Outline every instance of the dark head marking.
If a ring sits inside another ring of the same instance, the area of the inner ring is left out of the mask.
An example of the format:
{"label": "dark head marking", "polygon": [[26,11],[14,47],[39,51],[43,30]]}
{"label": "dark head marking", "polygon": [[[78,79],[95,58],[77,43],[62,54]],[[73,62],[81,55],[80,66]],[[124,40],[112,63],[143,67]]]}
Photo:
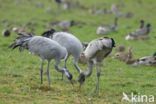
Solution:
{"label": "dark head marking", "polygon": [[140,20],[140,23],[144,23],[144,20]]}
{"label": "dark head marking", "polygon": [[140,28],[143,28],[144,26],[144,20],[140,20]]}
{"label": "dark head marking", "polygon": [[11,32],[8,30],[4,30],[3,32],[3,36],[7,37],[10,36]]}
{"label": "dark head marking", "polygon": [[55,29],[51,29],[47,31],[46,30],[43,34],[42,32],[42,36],[49,38],[49,37],[54,35],[52,34],[56,32]]}
{"label": "dark head marking", "polygon": [[80,84],[81,86],[83,84],[85,80],[85,76],[84,73],[80,73],[78,80],[78,81]]}
{"label": "dark head marking", "polygon": [[146,61],[148,59],[144,58],[142,59],[140,60],[142,61]]}
{"label": "dark head marking", "polygon": [[152,55],[155,56],[156,56],[156,52]]}
{"label": "dark head marking", "polygon": [[68,80],[72,80],[73,77],[71,73],[69,73]]}
{"label": "dark head marking", "polygon": [[111,38],[112,42],[112,47],[115,47],[115,42],[113,38]]}
{"label": "dark head marking", "polygon": [[150,32],[151,28],[151,24],[149,22],[146,26],[147,30],[146,33],[148,34]]}
{"label": "dark head marking", "polygon": [[107,37],[102,37],[105,38],[109,38]]}
{"label": "dark head marking", "polygon": [[149,23],[145,26],[149,28],[150,26],[151,28],[151,24]]}
{"label": "dark head marking", "polygon": [[70,26],[74,26],[75,25],[75,21],[73,20],[70,21]]}
{"label": "dark head marking", "polygon": [[55,0],[56,3],[61,4],[62,2],[62,0]]}

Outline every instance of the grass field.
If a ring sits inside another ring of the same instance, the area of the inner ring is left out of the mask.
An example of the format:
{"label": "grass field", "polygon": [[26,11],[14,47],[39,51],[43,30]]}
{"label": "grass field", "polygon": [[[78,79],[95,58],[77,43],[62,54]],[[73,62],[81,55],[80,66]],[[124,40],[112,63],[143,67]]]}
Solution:
{"label": "grass field", "polygon": [[[0,36],[0,104],[130,104],[127,102],[122,102],[121,100],[123,95],[121,94],[124,92],[130,95],[131,93],[143,95],[154,95],[156,98],[156,71],[155,67],[145,66],[134,67],[126,65],[126,64],[110,57],[104,60],[104,65],[102,69],[102,75],[100,81],[100,91],[99,95],[93,95],[92,92],[95,86],[96,77],[96,73],[95,69],[92,76],[88,78],[80,91],[78,89],[79,84],[77,82],[73,88],[66,78],[62,82],[61,78],[61,74],[55,71],[52,62],[50,68],[52,84],[51,83],[51,88],[48,88],[48,83],[47,78],[45,73],[44,76],[44,83],[42,86],[40,83],[39,72],[40,62],[39,58],[28,53],[28,50],[21,53],[17,50],[12,50],[8,48],[10,44],[15,38],[17,35],[13,32],[10,37],[6,37]],[[114,16],[113,14],[103,15],[93,15],[88,12],[88,10],[77,9],[58,11],[55,3],[51,0],[0,0],[0,29],[1,31],[6,28],[10,23],[12,27],[13,26],[20,26],[27,23],[27,22],[31,22],[35,24],[33,28],[34,28],[37,35],[41,35],[42,32],[46,30],[46,24],[52,21],[57,20],[69,20],[73,19],[77,21],[84,22],[87,24],[81,27],[81,28],[77,26],[71,27],[69,31],[79,38],[82,41],[88,41],[100,37],[96,35],[96,27],[103,23],[106,24],[112,23]],[[79,0],[81,4],[89,8],[90,8],[98,4],[97,8],[110,8],[113,3],[119,4],[120,5],[122,1],[124,1],[124,6],[119,8],[123,13],[130,12],[134,13],[133,17],[129,19],[123,17],[119,18],[119,27],[118,32],[112,33],[106,36],[113,37],[116,41],[117,45],[123,44],[127,46],[132,46],[134,53],[134,57],[140,57],[144,56],[151,55],[156,51],[156,40],[155,36],[156,32],[155,28],[156,24],[155,18],[156,16],[156,4],[155,0],[90,0]],[[148,22],[152,23],[152,31],[150,34],[150,40],[141,41],[143,40],[135,41],[125,41],[124,38],[127,33],[134,30],[138,27],[138,23],[141,18]],[[75,80],[78,76],[77,72],[72,64],[72,59],[70,59],[68,63],[68,67],[74,76]],[[84,65],[79,65],[83,70],[87,67]],[[43,3],[42,7],[36,7],[39,3]]]}

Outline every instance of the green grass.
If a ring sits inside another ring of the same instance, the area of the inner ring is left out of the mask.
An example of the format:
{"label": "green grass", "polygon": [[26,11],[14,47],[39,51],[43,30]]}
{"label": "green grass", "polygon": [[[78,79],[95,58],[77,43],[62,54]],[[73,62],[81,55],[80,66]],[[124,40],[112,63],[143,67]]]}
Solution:
{"label": "green grass", "polygon": [[[109,57],[104,61],[104,65],[102,68],[102,75],[100,81],[100,91],[99,95],[92,96],[91,92],[95,86],[96,76],[96,70],[94,70],[92,76],[88,78],[80,91],[78,89],[79,86],[77,82],[73,88],[65,77],[63,82],[61,79],[61,74],[55,71],[52,62],[50,68],[52,84],[51,83],[51,88],[48,88],[48,84],[46,74],[44,74],[44,84],[40,85],[39,71],[40,63],[41,63],[38,57],[31,55],[26,51],[21,53],[17,50],[12,51],[8,47],[17,35],[13,33],[10,37],[6,38],[1,35],[0,38],[0,104],[65,104],[121,104],[121,103],[125,104],[127,102],[121,102],[122,92],[125,92],[129,94],[132,92],[137,93],[156,96],[156,83],[155,74],[156,72],[155,67],[143,66],[135,67],[129,66],[119,61]],[[71,27],[70,32],[77,36],[81,41],[89,41],[98,37],[95,33],[97,26],[103,23],[106,24],[112,23],[112,19],[115,17],[111,14],[107,15],[92,15],[86,10],[75,9],[68,11],[61,11],[61,14],[57,13],[56,6],[53,0],[0,0],[0,29],[1,31],[5,28],[11,23],[11,27],[16,26],[22,25],[28,22],[32,22],[36,24],[35,28],[35,33],[39,35],[46,30],[46,24],[51,21],[58,20],[69,20],[73,19],[79,21],[88,23],[81,28],[77,27]],[[156,50],[155,46],[156,42],[155,34],[156,34],[155,28],[156,24],[155,18],[156,14],[155,5],[156,7],[155,0],[126,0],[124,3],[124,7],[120,8],[122,12],[127,12],[129,11],[134,13],[134,17],[130,19],[122,18],[119,21],[119,31],[108,35],[109,37],[113,37],[116,41],[117,45],[123,44],[127,46],[133,46],[134,56],[136,57],[140,57],[148,55],[152,55]],[[141,41],[125,41],[124,38],[127,33],[134,30],[138,27],[138,23],[140,19],[144,19],[152,24],[152,31],[150,34],[151,38],[149,40]],[[83,4],[89,7],[96,5],[98,5],[98,8],[110,8],[111,4],[114,3],[120,4],[121,0],[78,0]],[[78,76],[77,72],[72,64],[72,59],[70,59],[68,63],[68,67],[74,76],[75,80]],[[36,8],[37,1],[43,3],[44,7],[42,8]],[[49,7],[51,7],[51,11],[52,12],[48,13],[44,11]],[[79,65],[83,70],[87,67],[84,65]],[[138,4],[137,1],[142,1],[142,4]],[[21,1],[17,5],[16,1]],[[3,23],[3,21],[8,21],[7,23]],[[132,27],[128,29],[126,27]],[[47,67],[45,65],[44,69]]]}

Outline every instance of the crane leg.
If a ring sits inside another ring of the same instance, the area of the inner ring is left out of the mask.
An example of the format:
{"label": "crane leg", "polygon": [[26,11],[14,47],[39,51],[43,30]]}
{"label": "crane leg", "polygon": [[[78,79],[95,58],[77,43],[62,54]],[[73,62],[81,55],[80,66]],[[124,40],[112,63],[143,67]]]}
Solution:
{"label": "crane leg", "polygon": [[55,63],[55,69],[59,72],[65,73],[64,72],[60,67],[59,68],[60,60],[56,60]]}
{"label": "crane leg", "polygon": [[43,84],[43,67],[44,61],[42,59],[40,70],[40,76],[41,84]]}
{"label": "crane leg", "polygon": [[47,74],[49,86],[50,86],[51,82],[50,78],[49,67],[50,61],[48,61],[47,70]]}
{"label": "crane leg", "polygon": [[[68,55],[65,60],[64,63],[65,61],[64,66],[66,68],[67,68],[66,64],[69,57],[69,55]],[[64,73],[62,73],[62,81],[63,79]]]}
{"label": "crane leg", "polygon": [[79,66],[78,65],[78,58],[74,58],[74,62],[73,60],[74,66],[79,73],[81,73],[82,72]]}
{"label": "crane leg", "polygon": [[97,78],[95,91],[97,93],[99,93],[99,87],[100,81],[99,83],[101,72],[100,66],[99,65],[101,64],[97,64],[96,67],[96,69],[97,73],[96,71],[97,76],[96,74]]}
{"label": "crane leg", "polygon": [[60,60],[56,60],[55,67],[55,68],[58,72],[62,72],[63,75],[64,73],[71,82],[72,79],[72,75],[68,70],[67,68],[60,68],[59,66]]}

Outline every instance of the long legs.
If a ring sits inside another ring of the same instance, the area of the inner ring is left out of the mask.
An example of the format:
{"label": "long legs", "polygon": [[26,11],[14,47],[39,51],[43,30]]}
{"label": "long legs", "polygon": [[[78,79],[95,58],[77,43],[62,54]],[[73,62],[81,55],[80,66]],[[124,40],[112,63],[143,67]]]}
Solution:
{"label": "long legs", "polygon": [[73,61],[74,65],[75,69],[76,68],[79,73],[81,73],[82,72],[79,66],[78,67],[78,62],[79,58],[75,58],[75,56]]}
{"label": "long legs", "polygon": [[[58,72],[62,72],[61,73],[66,75],[69,80],[71,81],[72,77],[72,73],[71,75],[70,73],[67,69],[66,66],[63,68],[61,68],[59,67],[60,61],[61,60],[57,59],[55,61],[55,68]],[[40,71],[40,75],[41,85],[43,82],[43,68],[44,60],[42,60],[41,63]],[[51,83],[50,76],[49,68],[50,64],[50,60],[48,60],[47,69],[47,76],[49,85],[49,87]]]}
{"label": "long legs", "polygon": [[[81,73],[82,72],[79,66],[78,67],[78,62],[79,58],[74,57],[74,58],[73,62],[74,66],[79,73]],[[70,55],[68,55],[65,60],[65,62],[64,67],[67,68],[66,65],[68,59]],[[62,80],[63,78],[63,72],[62,74]]]}
{"label": "long legs", "polygon": [[60,62],[60,61],[61,60],[55,60],[55,69],[59,72],[65,73],[64,72],[59,66]]}
{"label": "long legs", "polygon": [[41,63],[40,71],[40,75],[41,85],[43,82],[43,68],[44,60],[42,60]]}
{"label": "long legs", "polygon": [[50,61],[48,61],[47,70],[47,76],[49,85],[49,87],[51,82],[50,78],[49,67]]}
{"label": "long legs", "polygon": [[98,93],[99,91],[99,87],[100,81],[99,83],[101,71],[100,66],[101,68],[101,63],[99,62],[94,63],[94,62],[90,60],[89,62],[88,60],[88,69],[85,71],[81,73],[80,74],[80,75],[78,79],[78,80],[80,84],[80,88],[81,86],[85,80],[86,77],[89,77],[92,73],[93,67],[95,64],[96,68],[96,85],[95,92]]}
{"label": "long legs", "polygon": [[[43,68],[44,60],[42,60],[41,63],[40,71],[40,75],[41,85],[43,82]],[[48,61],[47,68],[47,76],[49,85],[49,87],[51,82],[50,78],[50,74],[49,69],[50,61]]]}
{"label": "long legs", "polygon": [[97,73],[96,77],[97,75],[96,88],[95,90],[98,94],[99,90],[99,84],[101,83],[99,83],[101,72],[100,66],[101,67],[100,63],[96,63],[96,75]]}
{"label": "long legs", "polygon": [[[69,57],[69,55],[68,55],[65,60],[64,63],[64,67],[67,68],[66,64]],[[63,81],[63,76],[64,74],[62,72],[62,79]]]}

